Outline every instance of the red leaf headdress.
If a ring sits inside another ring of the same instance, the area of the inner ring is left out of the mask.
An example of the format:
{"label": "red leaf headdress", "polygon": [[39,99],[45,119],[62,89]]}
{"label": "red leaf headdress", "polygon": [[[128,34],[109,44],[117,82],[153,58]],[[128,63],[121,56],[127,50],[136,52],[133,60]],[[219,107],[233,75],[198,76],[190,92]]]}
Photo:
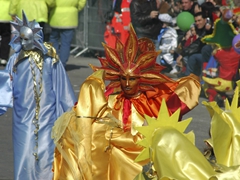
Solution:
{"label": "red leaf headdress", "polygon": [[158,85],[162,83],[170,82],[174,82],[173,80],[160,73],[160,72],[164,67],[156,63],[156,57],[159,55],[160,51],[156,51],[154,43],[148,38],[142,38],[138,39],[132,25],[130,27],[130,33],[125,45],[122,44],[118,38],[116,44],[116,48],[114,49],[105,44],[103,44],[105,51],[106,57],[104,58],[99,57],[100,62],[102,67],[98,67],[90,65],[94,71],[101,69],[105,70],[106,74],[105,75],[105,79],[110,81],[108,87],[115,88],[120,87],[120,76],[124,76],[128,75],[140,78],[140,90],[144,91],[153,89],[152,86]]}

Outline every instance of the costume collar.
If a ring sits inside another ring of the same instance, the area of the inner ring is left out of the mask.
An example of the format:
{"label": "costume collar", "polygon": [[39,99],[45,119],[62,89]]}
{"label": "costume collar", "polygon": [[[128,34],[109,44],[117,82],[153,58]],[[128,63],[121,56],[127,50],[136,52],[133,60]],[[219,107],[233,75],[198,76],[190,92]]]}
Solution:
{"label": "costume collar", "polygon": [[39,70],[42,70],[43,66],[43,54],[40,50],[36,49],[27,51],[21,50],[16,61],[14,65],[14,68],[16,68],[18,64],[19,64],[25,60],[27,58],[32,58]]}

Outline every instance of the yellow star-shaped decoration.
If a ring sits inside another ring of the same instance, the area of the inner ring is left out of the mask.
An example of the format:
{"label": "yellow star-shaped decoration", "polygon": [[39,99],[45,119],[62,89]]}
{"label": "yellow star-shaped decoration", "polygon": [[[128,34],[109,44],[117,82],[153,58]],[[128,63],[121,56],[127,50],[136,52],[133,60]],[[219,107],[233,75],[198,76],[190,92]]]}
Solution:
{"label": "yellow star-shaped decoration", "polygon": [[193,132],[192,131],[187,134],[184,134],[184,132],[190,123],[192,119],[193,118],[189,118],[185,120],[181,121],[179,121],[180,109],[177,110],[174,114],[170,115],[166,104],[165,100],[163,99],[157,119],[149,117],[150,116],[145,115],[145,118],[148,124],[147,126],[135,127],[136,130],[141,133],[144,137],[145,138],[138,142],[137,143],[142,146],[145,147],[143,151],[139,154],[135,160],[137,162],[142,161],[151,157],[150,150],[151,145],[152,141],[152,137],[154,136],[154,133],[157,129],[165,127],[170,127],[175,129],[182,133],[194,144],[195,142],[195,136]]}
{"label": "yellow star-shaped decoration", "polygon": [[231,111],[236,115],[238,116],[235,118],[239,118],[240,117],[238,113],[240,109],[238,106],[239,100],[240,83],[240,82],[240,81],[238,81],[236,82],[237,86],[235,90],[233,99],[231,105],[231,107],[228,100],[225,101],[225,109],[226,111],[229,110]]}

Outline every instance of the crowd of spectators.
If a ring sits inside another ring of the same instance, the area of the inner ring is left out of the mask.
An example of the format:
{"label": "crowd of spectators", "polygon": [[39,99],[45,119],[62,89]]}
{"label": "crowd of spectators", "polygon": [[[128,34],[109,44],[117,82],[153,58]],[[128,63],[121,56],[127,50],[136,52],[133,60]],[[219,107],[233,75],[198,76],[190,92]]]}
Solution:
{"label": "crowd of spectators", "polygon": [[[212,46],[204,44],[200,39],[206,35],[212,34],[213,30],[214,21],[221,16],[221,12],[219,8],[214,1],[204,2],[200,5],[199,3],[192,0],[132,0],[130,6],[131,20],[133,27],[134,27],[139,38],[142,37],[147,37],[151,39],[155,42],[156,48],[162,50],[162,41],[167,42],[164,40],[164,36],[159,37],[165,27],[163,27],[163,21],[159,18],[162,14],[166,14],[170,15],[172,19],[172,23],[167,25],[169,26],[172,25],[177,32],[177,39],[178,47],[174,48],[172,46],[169,42],[168,53],[172,53],[172,56],[175,57],[175,63],[178,67],[179,72],[176,72],[175,67],[172,62],[170,63],[164,59],[165,64],[171,74],[175,74],[179,77],[189,75],[191,72],[199,76],[200,76],[202,71],[203,63],[208,61],[210,58],[212,50]],[[176,20],[179,13],[183,12],[185,11],[191,13],[194,17],[195,22],[191,26],[191,30],[189,26],[189,31],[183,31],[178,28]],[[165,58],[162,54],[160,58]],[[167,52],[164,50],[164,55]],[[157,62],[163,62],[158,60]]]}

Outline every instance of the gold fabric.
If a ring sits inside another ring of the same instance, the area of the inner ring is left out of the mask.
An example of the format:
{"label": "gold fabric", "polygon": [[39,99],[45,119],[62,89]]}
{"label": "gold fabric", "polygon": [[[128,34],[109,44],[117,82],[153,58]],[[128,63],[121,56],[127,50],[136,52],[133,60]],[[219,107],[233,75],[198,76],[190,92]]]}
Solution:
{"label": "gold fabric", "polygon": [[[92,160],[91,156],[92,144],[92,125],[95,120],[91,118],[77,118],[76,116],[104,117],[109,111],[106,101],[103,94],[105,86],[103,80],[102,82],[103,71],[98,71],[88,78],[86,79],[81,88],[78,101],[79,103],[74,107],[72,111],[66,113],[57,120],[54,125],[52,133],[52,137],[56,145],[53,171],[54,169],[54,179],[71,179],[78,180],[85,179],[92,180]],[[104,130],[105,124],[100,125],[104,127],[99,128],[99,130]],[[97,142],[103,145],[104,141]],[[107,160],[103,157],[102,161]]]}
{"label": "gold fabric", "polygon": [[215,174],[213,169],[207,160],[197,148],[181,133],[175,129],[166,127],[157,130],[154,134],[152,146],[154,153],[153,160],[155,169],[156,169],[160,179],[164,177],[167,177],[171,179],[175,179],[182,180],[189,179],[194,180],[192,179],[206,180]]}
{"label": "gold fabric", "polygon": [[199,77],[193,74],[189,74],[191,75],[181,78],[177,81],[179,84],[175,90],[174,92],[176,93],[180,100],[186,104],[189,109],[192,109],[197,106],[200,93],[201,89],[201,86],[199,82]]}
{"label": "gold fabric", "polygon": [[213,148],[218,163],[227,166],[233,166],[240,165],[240,118],[239,95],[240,81],[238,81],[238,86],[235,91],[234,98],[233,98],[231,106],[229,104],[226,100],[225,110],[221,109],[216,102],[202,102],[207,108],[212,118],[211,125],[211,139],[207,141]]}
{"label": "gold fabric", "polygon": [[16,66],[19,62],[25,58],[29,57],[33,60],[35,64],[38,68],[40,70],[42,70],[43,66],[43,55],[42,51],[41,51],[37,49],[36,50],[32,50],[26,51],[22,50],[19,55],[17,61],[15,63],[15,68]]}
{"label": "gold fabric", "polygon": [[[139,162],[134,161],[144,148],[136,143],[144,138],[133,126],[143,126],[145,122],[144,117],[139,112],[134,103],[131,104],[131,110],[130,119],[132,120],[132,124],[131,130],[125,132],[122,128],[123,105],[122,103],[116,111],[114,108],[115,107],[118,95],[111,95],[107,101],[103,93],[105,88],[103,80],[104,71],[102,70],[97,71],[86,80],[81,87],[78,102],[71,112],[67,112],[56,121],[52,133],[54,141],[56,145],[53,168],[54,174],[54,180],[62,179],[67,180],[130,180],[135,178],[142,170],[142,166],[148,163],[149,159]],[[154,111],[158,110],[163,97],[169,97],[173,92],[172,90],[167,94],[162,94],[156,102]],[[148,98],[142,94],[138,98],[146,103],[142,108],[146,110],[148,105],[154,103],[151,101],[147,101]],[[172,88],[174,91],[175,87],[175,83]],[[113,119],[110,114],[114,115]],[[152,117],[156,117],[155,113]]]}
{"label": "gold fabric", "polygon": [[[164,103],[162,103],[160,112],[156,122],[150,123],[148,127],[138,127],[137,129],[146,137],[145,142],[140,143],[151,151],[150,157],[159,180],[184,180],[188,179],[193,180],[193,179],[206,180],[240,180],[240,166],[239,151],[240,147],[239,134],[240,121],[239,116],[240,111],[239,102],[239,97],[240,81],[238,81],[234,96],[231,105],[226,100],[225,107],[225,111],[218,107],[217,102],[209,102],[211,103],[204,102],[212,118],[211,129],[211,138],[208,142],[213,148],[216,161],[204,156],[182,132],[183,128],[179,128],[180,124],[176,126],[171,119],[168,119],[162,115],[167,113],[167,109],[163,107]],[[134,180],[145,180],[147,173],[143,172],[138,175]],[[179,117],[172,115],[173,120]],[[180,122],[187,121],[184,120]]]}
{"label": "gold fabric", "polygon": [[48,50],[47,55],[51,57],[52,57],[53,62],[51,63],[54,64],[59,61],[59,58],[55,48],[53,47],[51,43],[45,42],[44,41],[44,45],[47,49]]}
{"label": "gold fabric", "polygon": [[[16,67],[17,64],[21,62],[24,58],[30,57],[34,62],[36,66],[37,66],[39,70],[42,70],[43,66],[43,55],[42,51],[38,49],[33,49],[35,50],[30,50],[26,51],[22,50],[19,54],[17,61],[16,61],[14,66]],[[54,48],[50,43],[44,42],[44,45],[47,50],[47,55],[51,57],[53,62],[51,63],[53,64],[59,61],[59,58],[57,54],[55,49]]]}
{"label": "gold fabric", "polygon": [[[153,135],[151,148],[154,154],[152,159],[154,164],[154,168],[158,175],[158,180],[184,180],[188,179],[191,180],[195,179],[204,180],[240,180],[240,165],[229,167],[219,164],[210,163],[198,149],[181,133],[177,130],[171,127],[164,127],[156,130]],[[134,180],[147,180],[143,175],[139,174]]]}
{"label": "gold fabric", "polygon": [[[128,179],[133,179],[142,169],[142,165],[146,163],[135,163],[134,160],[143,148],[135,143],[142,138],[141,135],[137,134],[133,136],[130,131],[124,132],[121,128],[110,126],[105,121],[111,121],[107,118],[110,111],[108,107],[104,94],[104,82],[102,81],[103,71],[97,71],[84,82],[81,88],[77,105],[73,109],[73,110],[62,115],[55,123],[52,133],[52,137],[56,145],[53,168],[55,180],[63,179],[66,180],[86,180],[113,179],[117,180]],[[78,118],[75,116],[90,117],[103,117],[104,123],[99,120],[95,120],[91,118]],[[138,116],[135,112],[133,116]]]}

